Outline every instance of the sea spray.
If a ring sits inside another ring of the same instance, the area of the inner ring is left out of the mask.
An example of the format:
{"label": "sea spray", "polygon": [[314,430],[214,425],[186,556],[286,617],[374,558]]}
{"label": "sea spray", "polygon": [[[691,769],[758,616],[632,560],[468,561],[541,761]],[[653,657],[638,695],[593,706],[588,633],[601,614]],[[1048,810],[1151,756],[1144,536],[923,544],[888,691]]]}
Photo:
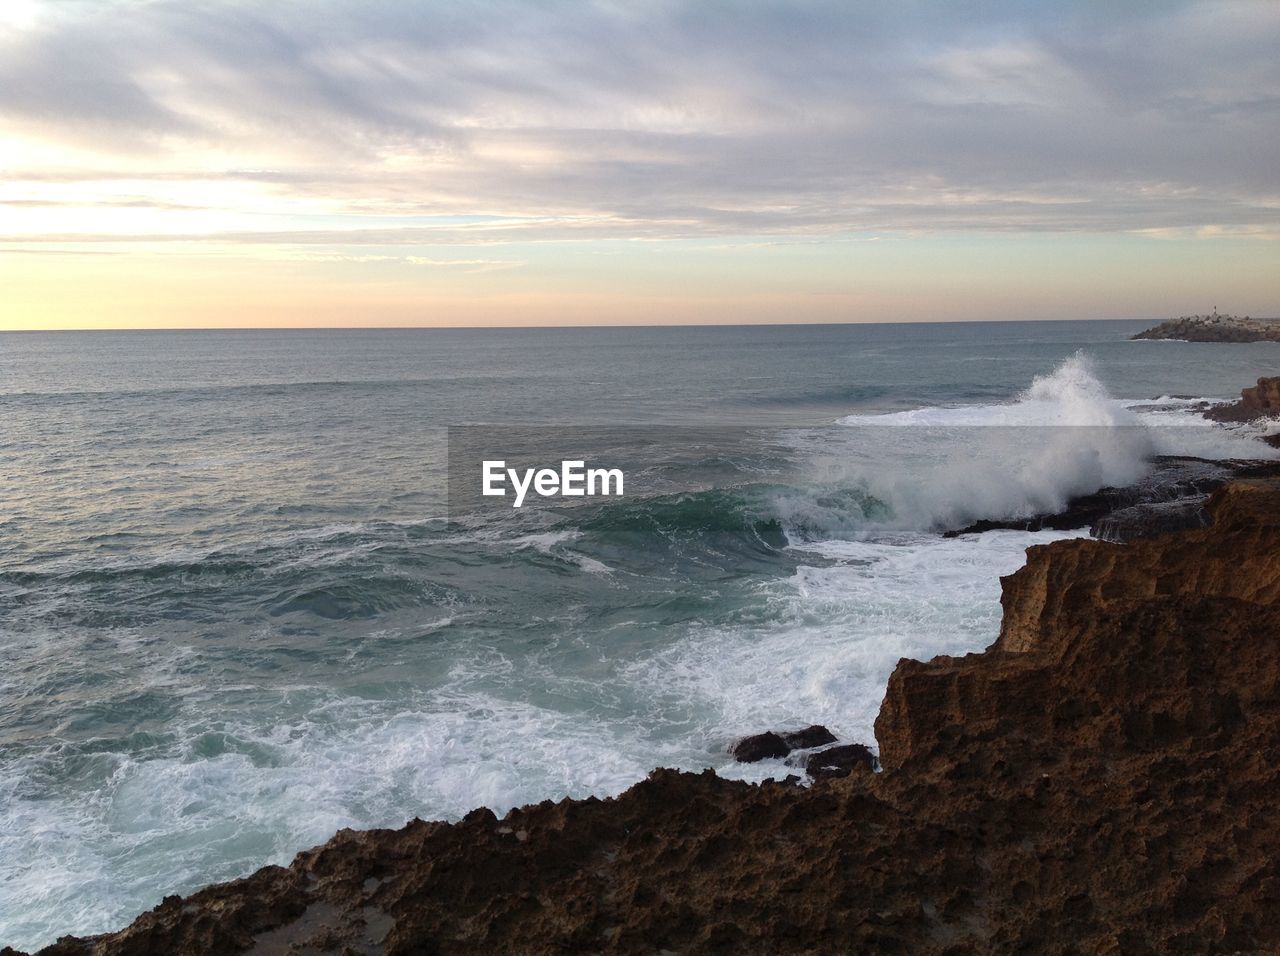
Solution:
{"label": "sea spray", "polygon": [[1155,447],[1147,426],[1100,383],[1087,356],[1076,353],[1048,375],[1039,376],[1012,402],[991,405],[929,408],[878,416],[849,416],[839,421],[849,431],[842,442],[849,467],[842,469],[828,454],[820,466],[828,477],[843,470],[842,482],[864,487],[870,496],[885,503],[887,518],[871,521],[871,527],[921,530],[957,527],[979,519],[1009,519],[1062,511],[1072,498],[1107,487],[1132,484],[1146,472]]}
{"label": "sea spray", "polygon": [[692,493],[663,496],[592,512],[587,527],[645,529],[663,538],[735,531],[750,540],[778,526],[792,545],[821,540],[853,540],[890,531],[933,531],[957,528],[982,519],[1007,520],[1061,512],[1072,499],[1104,488],[1129,486],[1147,474],[1153,455],[1176,447],[1177,439],[1168,428],[1160,431],[1107,391],[1088,356],[1077,352],[1048,373],[1038,376],[1009,403],[924,408],[896,414],[845,416],[834,428],[798,429],[786,434],[793,456],[806,462],[800,480],[773,484],[753,483]]}

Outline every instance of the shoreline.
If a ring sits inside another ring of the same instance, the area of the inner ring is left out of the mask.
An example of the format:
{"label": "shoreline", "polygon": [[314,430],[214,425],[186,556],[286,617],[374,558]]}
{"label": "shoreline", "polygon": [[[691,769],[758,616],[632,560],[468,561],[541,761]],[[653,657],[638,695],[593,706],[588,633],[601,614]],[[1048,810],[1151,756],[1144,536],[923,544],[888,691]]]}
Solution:
{"label": "shoreline", "polygon": [[1031,547],[1024,569],[1002,580],[1004,619],[998,640],[981,654],[898,662],[875,726],[884,773],[861,770],[805,788],[786,783],[746,784],[704,774],[658,770],[617,798],[549,801],[497,817],[480,808],[456,824],[413,822],[399,830],[343,831],[284,866],[165,901],[118,933],[55,942],[43,956],[161,952],[387,952],[647,952],[659,949],[803,951],[839,940],[848,947],[931,952],[1025,947],[1127,952],[1222,948],[1247,951],[1279,944],[1280,822],[1271,810],[1280,794],[1280,777],[1257,758],[1280,744],[1280,558],[1280,480],[1233,481],[1213,494],[1211,526],[1117,545],[1082,539]]}

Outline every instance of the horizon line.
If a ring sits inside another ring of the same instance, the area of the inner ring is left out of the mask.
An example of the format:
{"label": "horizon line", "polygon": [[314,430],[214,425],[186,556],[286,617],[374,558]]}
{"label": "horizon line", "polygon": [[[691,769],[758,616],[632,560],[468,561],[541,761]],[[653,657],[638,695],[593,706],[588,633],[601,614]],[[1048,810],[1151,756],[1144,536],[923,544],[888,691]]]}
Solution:
{"label": "horizon line", "polygon": [[[0,329],[0,334],[17,334],[63,332],[233,332],[274,331],[296,332],[319,331],[440,331],[455,330],[478,331],[489,330],[500,331],[596,329],[683,328],[728,328],[854,326],[885,326],[992,324],[1071,322],[1113,322],[1168,321],[1175,317],[1137,316],[1116,317],[1060,318],[1016,318],[844,321],[771,322],[611,323],[537,324],[397,325],[272,325],[250,326],[148,326],[27,328]],[[1253,318],[1258,321],[1280,321],[1280,317],[1270,318],[1258,316]]]}

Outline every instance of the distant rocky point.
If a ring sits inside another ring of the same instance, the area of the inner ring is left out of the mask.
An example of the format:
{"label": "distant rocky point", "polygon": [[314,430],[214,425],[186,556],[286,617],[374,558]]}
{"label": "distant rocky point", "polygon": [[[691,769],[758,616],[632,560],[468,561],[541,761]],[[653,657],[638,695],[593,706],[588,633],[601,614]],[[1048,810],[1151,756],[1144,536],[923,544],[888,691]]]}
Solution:
{"label": "distant rocky point", "polygon": [[1220,314],[1216,312],[1209,315],[1186,316],[1170,320],[1132,336],[1133,340],[1171,340],[1195,342],[1233,342],[1280,341],[1280,319],[1258,319]]}

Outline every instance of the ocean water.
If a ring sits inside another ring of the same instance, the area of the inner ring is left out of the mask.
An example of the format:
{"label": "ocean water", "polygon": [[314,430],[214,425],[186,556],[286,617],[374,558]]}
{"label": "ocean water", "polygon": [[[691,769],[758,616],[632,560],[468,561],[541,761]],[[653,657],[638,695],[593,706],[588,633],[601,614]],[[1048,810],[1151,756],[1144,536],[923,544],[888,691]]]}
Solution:
{"label": "ocean water", "polygon": [[[1055,508],[1071,495],[1140,477],[1155,452],[1261,457],[1271,454],[1248,433],[1204,424],[1191,400],[1232,397],[1259,375],[1276,372],[1280,347],[1126,341],[1141,323],[1045,323],[650,329],[293,331],[0,334],[0,943],[35,948],[62,934],[114,930],[169,895],[285,861],[343,827],[398,826],[413,817],[454,819],[472,808],[621,791],[661,765],[756,779],[790,772],[780,761],[736,766],[724,752],[736,735],[821,721],[843,738],[868,742],[887,676],[899,658],[981,650],[997,635],[999,577],[1020,567],[1026,546],[1083,532],[1002,532],[945,540],[938,531],[971,520]],[[464,516],[448,512],[448,426],[492,427],[535,450],[586,433],[639,489],[622,498]]]}

